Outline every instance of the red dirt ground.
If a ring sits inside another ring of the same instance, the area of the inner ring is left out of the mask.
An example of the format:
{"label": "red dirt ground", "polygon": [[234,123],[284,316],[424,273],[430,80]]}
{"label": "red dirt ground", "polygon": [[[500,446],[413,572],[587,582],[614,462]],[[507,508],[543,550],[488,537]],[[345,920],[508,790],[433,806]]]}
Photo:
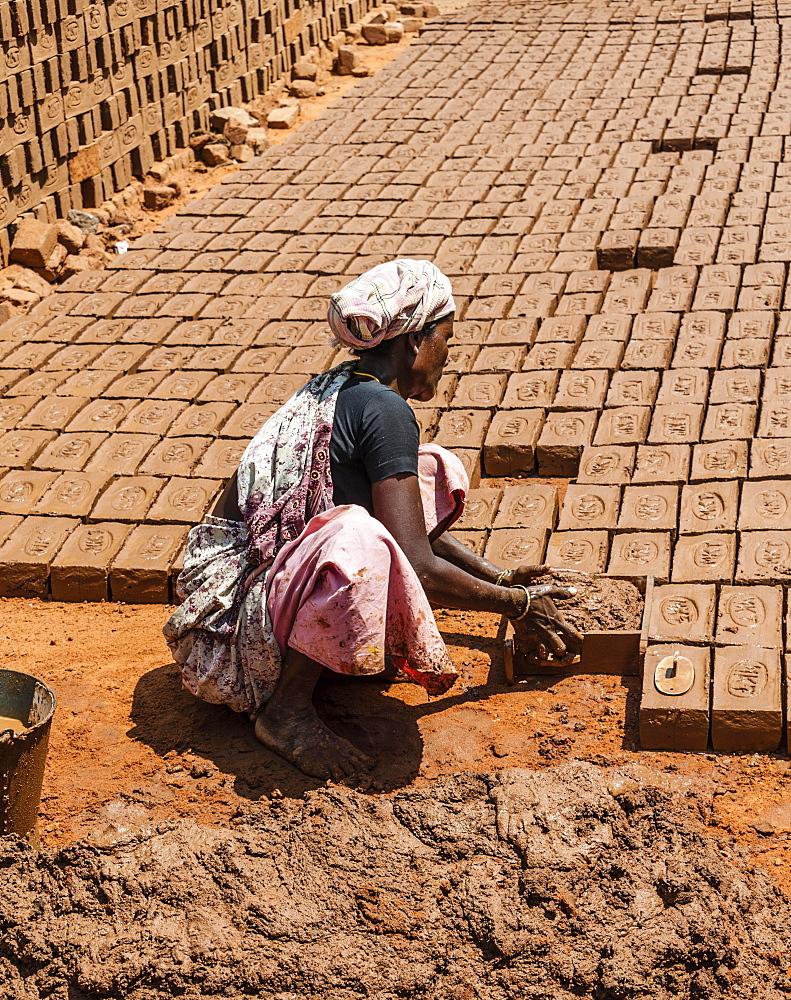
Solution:
{"label": "red dirt ground", "polygon": [[[201,703],[181,688],[178,670],[171,661],[159,630],[169,611],[164,606],[76,605],[20,600],[0,601],[0,641],[4,666],[30,672],[53,686],[58,697],[41,811],[41,833],[44,846],[64,844],[86,832],[104,803],[125,794],[147,808],[154,819],[187,816],[208,824],[226,824],[243,801],[268,796],[296,796],[316,785],[256,743],[249,721],[223,708]],[[437,616],[461,675],[458,684],[444,697],[432,700],[412,684],[340,679],[321,683],[319,695],[324,718],[380,761],[373,773],[373,791],[388,791],[466,769],[537,768],[571,759],[664,772],[671,786],[715,794],[714,825],[735,835],[791,895],[791,789],[786,755],[720,755],[644,752],[637,749],[636,717],[639,695],[638,679],[600,676],[535,679],[512,688],[504,683],[502,658],[494,636],[498,620],[491,615],[440,611]],[[767,823],[773,834],[759,834],[752,826]]]}

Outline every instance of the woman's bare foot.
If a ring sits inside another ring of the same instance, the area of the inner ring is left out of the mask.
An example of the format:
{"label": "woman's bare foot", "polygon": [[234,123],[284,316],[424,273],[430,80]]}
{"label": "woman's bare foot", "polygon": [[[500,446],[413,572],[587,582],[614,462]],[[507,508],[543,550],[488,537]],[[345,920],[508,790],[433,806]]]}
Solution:
{"label": "woman's bare foot", "polygon": [[331,779],[339,781],[345,778],[353,778],[370,769],[374,763],[372,759],[355,748],[351,743],[335,734],[320,721],[312,705],[293,709],[275,708],[271,702],[258,717],[255,724],[255,735],[260,742],[308,775],[320,779]]}

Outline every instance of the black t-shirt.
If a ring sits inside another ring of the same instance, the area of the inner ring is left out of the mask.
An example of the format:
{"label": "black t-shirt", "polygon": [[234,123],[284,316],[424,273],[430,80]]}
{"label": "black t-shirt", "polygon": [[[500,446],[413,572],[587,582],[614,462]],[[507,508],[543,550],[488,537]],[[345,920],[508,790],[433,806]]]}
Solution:
{"label": "black t-shirt", "polygon": [[353,375],[339,390],[330,445],[330,459],[333,484],[333,499],[335,504],[359,504],[373,514],[371,484],[400,473],[417,474],[419,430],[415,417],[409,405],[398,393],[367,377]]}

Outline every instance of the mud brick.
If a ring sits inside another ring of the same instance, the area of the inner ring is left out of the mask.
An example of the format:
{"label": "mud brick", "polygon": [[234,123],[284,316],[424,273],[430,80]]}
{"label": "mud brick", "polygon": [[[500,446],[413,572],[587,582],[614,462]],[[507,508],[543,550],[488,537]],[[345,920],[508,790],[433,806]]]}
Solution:
{"label": "mud brick", "polygon": [[629,406],[649,406],[655,402],[659,381],[659,373],[655,371],[631,371],[629,372],[615,372],[612,377],[605,404],[606,408]]}
{"label": "mud brick", "polygon": [[733,578],[736,549],[736,538],[734,534],[722,532],[708,534],[680,536],[676,543],[674,553],[672,571],[672,582],[677,583],[693,582],[702,583],[723,581],[730,582]]}
{"label": "mud brick", "polygon": [[693,288],[686,285],[674,287],[666,287],[662,286],[655,288],[650,297],[648,302],[646,315],[651,316],[655,314],[676,314],[689,310],[693,297]]}
{"label": "mud brick", "polygon": [[610,373],[606,370],[591,370],[586,372],[572,371],[566,371],[561,373],[558,387],[552,405],[552,409],[563,410],[598,409],[602,407],[607,388]]}
{"label": "mud brick", "polygon": [[3,367],[9,369],[36,369],[45,364],[49,357],[56,353],[63,346],[59,343],[37,342],[23,345],[17,347],[3,357]]}
{"label": "mud brick", "polygon": [[674,350],[674,339],[637,339],[633,337],[625,349],[620,367],[622,370],[639,369],[665,369],[668,365]]}
{"label": "mud brick", "polygon": [[557,520],[558,502],[557,488],[548,484],[531,484],[522,486],[518,485],[506,487],[499,505],[494,525],[496,529],[514,528],[527,529],[553,529]]}
{"label": "mud brick", "polygon": [[[748,403],[755,403],[759,400],[760,386],[760,372],[756,370],[745,370],[743,371],[719,371],[714,373],[711,390],[708,401],[715,404]],[[791,380],[788,387],[791,388]]]}
{"label": "mud brick", "polygon": [[517,409],[529,407],[545,407],[551,405],[557,388],[559,373],[554,371],[537,371],[529,374],[513,374],[508,379],[505,395],[500,405],[500,409]]}
{"label": "mud brick", "polygon": [[41,428],[58,431],[67,425],[72,417],[86,404],[86,400],[80,397],[52,396],[39,402],[16,422],[19,428]]}
{"label": "mud brick", "polygon": [[[778,335],[774,343],[774,347],[772,359],[772,367],[782,367],[791,365],[791,336],[786,336],[782,334],[782,327],[778,331]],[[5,366],[5,359],[3,362]]]}
{"label": "mud brick", "polygon": [[522,366],[525,356],[525,348],[515,346],[505,347],[483,347],[475,359],[472,368],[474,373],[487,372],[509,372],[518,371]]}
{"label": "mud brick", "polygon": [[114,475],[132,475],[137,472],[144,458],[159,439],[151,434],[117,434],[101,435],[102,441],[87,464],[87,471],[105,470]]}
{"label": "mud brick", "polygon": [[166,480],[150,476],[130,476],[117,478],[111,483],[96,502],[90,515],[90,521],[113,520],[127,522],[136,522],[144,519],[157,494],[165,484]]}
{"label": "mud brick", "polygon": [[109,566],[131,530],[131,525],[109,522],[96,524],[80,525],[71,533],[53,561],[50,570],[51,599],[59,601],[97,602],[108,599],[108,580]]}
{"label": "mud brick", "polygon": [[681,317],[676,313],[668,312],[654,312],[635,316],[632,325],[631,340],[674,340],[678,332]]}
{"label": "mud brick", "polygon": [[791,368],[770,368],[765,374],[764,399],[772,399],[786,403],[791,402]]}
{"label": "mud brick", "polygon": [[0,429],[11,430],[17,427],[24,418],[26,414],[40,402],[40,396],[18,396],[0,401]]}
{"label": "mud brick", "polygon": [[679,230],[672,228],[649,228],[642,231],[638,244],[637,253],[637,266],[655,269],[671,266],[679,240]]}
{"label": "mud brick", "polygon": [[147,520],[153,522],[194,524],[200,522],[208,511],[222,484],[219,480],[192,478],[172,478],[160,493],[147,515]]}
{"label": "mud brick", "polygon": [[212,402],[210,403],[192,404],[179,415],[168,431],[169,437],[190,436],[213,436],[219,434],[221,428],[236,409],[233,403]]}
{"label": "mud brick", "polygon": [[546,547],[547,529],[523,528],[503,528],[493,531],[489,537],[485,550],[485,558],[496,565],[509,569],[524,565],[542,565]]}
{"label": "mud brick", "polygon": [[716,589],[715,584],[667,584],[655,588],[649,624],[649,640],[663,642],[684,641],[695,644],[710,644],[713,638]]}
{"label": "mud brick", "polygon": [[[639,737],[641,747],[645,750],[705,751],[708,745],[709,731],[710,652],[707,648],[685,645],[680,643],[649,645],[644,659],[642,692],[639,713]],[[692,665],[693,675],[692,687],[682,695],[665,694],[656,687],[655,678],[658,665],[669,658],[687,661]]]}
{"label": "mud brick", "polygon": [[36,458],[50,442],[54,439],[55,435],[52,431],[42,430],[13,430],[0,435],[0,467],[19,469],[29,469]]}
{"label": "mud brick", "polygon": [[762,402],[758,435],[764,438],[782,438],[791,437],[791,403],[776,402],[770,395]]}
{"label": "mud brick", "polygon": [[677,485],[648,485],[646,486],[627,486],[624,491],[620,515],[618,519],[618,531],[669,531],[675,534],[679,499]]}
{"label": "mud brick", "polygon": [[682,534],[689,534],[716,531],[731,531],[735,529],[739,502],[739,483],[735,481],[725,481],[683,486],[679,527]]}
{"label": "mud brick", "polygon": [[222,345],[208,345],[191,352],[189,359],[185,361],[184,368],[218,372],[222,373],[227,372],[242,353],[242,349],[236,346]]}
{"label": "mud brick", "polygon": [[140,370],[182,370],[187,367],[195,352],[194,348],[186,346],[157,347],[148,354],[139,366]]}
{"label": "mud brick", "polygon": [[586,325],[584,317],[578,316],[570,317],[553,317],[543,320],[536,337],[536,346],[542,343],[565,344],[578,345],[584,336]]}
{"label": "mud brick", "polygon": [[756,479],[767,478],[779,478],[791,475],[791,441],[779,439],[769,439],[755,438],[750,446],[750,478]]}
{"label": "mud brick", "polygon": [[580,462],[577,480],[579,484],[590,484],[617,485],[629,482],[631,478],[635,457],[635,447],[603,446],[590,446],[584,447]]}
{"label": "mud brick", "polygon": [[140,473],[166,477],[177,476],[189,476],[203,453],[211,442],[211,438],[203,437],[194,437],[168,438],[154,446],[139,468]]}
{"label": "mud brick", "polygon": [[783,725],[781,698],[781,668],[779,651],[752,645],[739,645],[715,649],[712,694],[711,729],[712,746],[716,751],[727,752],[737,751],[768,752],[778,749],[782,735]]}
{"label": "mud brick", "polygon": [[590,317],[584,336],[584,341],[617,341],[624,344],[628,341],[632,324],[632,316],[625,314],[603,314]]}
{"label": "mud brick", "polygon": [[690,457],[690,446],[671,444],[654,446],[642,445],[637,448],[636,462],[632,480],[635,484],[650,483],[686,483],[688,476]]}
{"label": "mud brick", "polygon": [[528,291],[523,289],[522,294],[516,296],[511,311],[512,320],[497,319],[493,321],[493,328],[498,324],[512,322],[519,317],[524,317],[535,324],[533,332],[534,337],[538,327],[536,318],[548,318],[554,315],[557,304],[557,296],[553,291],[541,290]]}
{"label": "mud brick", "polygon": [[534,317],[523,318],[497,319],[492,324],[491,329],[486,337],[486,344],[495,345],[510,344],[528,346],[532,345],[536,337],[538,329],[538,323]]}
{"label": "mud brick", "polygon": [[32,399],[53,393],[72,373],[68,371],[60,371],[56,372],[41,372],[33,373],[22,378],[12,386],[4,387],[0,382],[0,392],[5,397],[28,397]]}
{"label": "mud brick", "polygon": [[609,574],[622,575],[652,575],[659,583],[669,580],[671,547],[669,534],[651,531],[618,534],[613,538],[608,570]]}
{"label": "mud brick", "polygon": [[68,432],[111,432],[116,430],[126,415],[138,401],[134,399],[97,399],[89,403],[79,411],[66,427]]}
{"label": "mud brick", "polygon": [[738,340],[727,340],[724,344],[720,361],[720,367],[725,369],[763,367],[768,363],[771,340],[767,339],[740,339]]}
{"label": "mud brick", "polygon": [[718,310],[731,313],[736,305],[736,288],[732,286],[726,286],[722,285],[714,286],[699,285],[692,306],[693,310]]}
{"label": "mud brick", "polygon": [[596,424],[597,416],[596,411],[569,411],[567,412],[552,412],[548,414],[537,445],[537,458],[540,475],[545,476],[553,476],[574,477],[577,471],[584,446],[591,443]]}
{"label": "mud brick", "polygon": [[[296,375],[275,375],[264,377],[249,396],[248,403],[271,403],[281,405],[305,384],[304,377]],[[453,385],[455,389],[456,380],[454,376]],[[442,405],[447,405],[447,399],[445,399]],[[440,382],[441,387],[446,376]]]}
{"label": "mud brick", "polygon": [[716,643],[723,645],[734,645],[749,644],[770,648],[782,649],[782,614],[783,594],[779,588],[764,586],[727,586],[722,588],[718,609],[716,635]]}
{"label": "mud brick", "polygon": [[702,337],[686,333],[682,330],[676,345],[671,364],[672,368],[717,368],[722,346],[722,340],[718,338]]}
{"label": "mud brick", "polygon": [[746,441],[718,441],[712,443],[700,444],[693,446],[693,456],[690,480],[706,482],[718,479],[746,478],[747,469],[747,455],[748,449]]}
{"label": "mud brick", "polygon": [[62,473],[54,480],[44,495],[39,499],[34,508],[34,512],[38,514],[63,515],[81,517],[86,516],[109,479],[110,473],[102,471],[87,472],[78,471]]}
{"label": "mud brick", "polygon": [[523,371],[528,371],[546,369],[567,369],[571,365],[575,351],[575,345],[570,343],[547,343],[543,344],[535,343],[529,350],[523,366]]}
{"label": "mud brick", "polygon": [[111,398],[145,398],[154,394],[158,386],[166,376],[166,371],[150,371],[146,372],[136,373],[116,378],[101,395]]}
{"label": "mud brick", "polygon": [[[647,296],[647,290],[639,285],[633,288],[627,287],[611,287],[606,296],[602,309],[603,314],[627,314],[634,315],[642,312]],[[630,274],[639,272],[627,272]]]}
{"label": "mud brick", "polygon": [[94,360],[105,348],[101,345],[73,344],[62,348],[49,358],[44,367],[45,371],[72,369],[76,370],[90,366]]}
{"label": "mud brick", "polygon": [[288,356],[290,352],[288,348],[272,346],[268,347],[254,348],[244,351],[234,363],[231,370],[235,372],[247,372],[261,375],[274,373]]}
{"label": "mud brick", "polygon": [[490,488],[478,488],[469,492],[466,498],[463,514],[453,527],[463,530],[470,530],[487,529],[492,527],[502,496],[502,490]]}
{"label": "mud brick", "polygon": [[596,252],[597,265],[599,269],[615,271],[630,269],[634,266],[640,235],[640,230],[621,230],[619,231],[608,231],[603,234]]}
{"label": "mud brick", "polygon": [[465,375],[460,378],[458,386],[452,400],[451,406],[455,408],[476,408],[487,409],[497,407],[504,394],[508,376],[504,374],[494,374],[492,375]]}
{"label": "mud brick", "polygon": [[668,444],[697,442],[699,438],[703,414],[703,406],[699,404],[662,404],[655,406],[648,439],[650,444]]}
{"label": "mud brick", "polygon": [[753,438],[757,413],[757,405],[750,403],[722,403],[709,405],[702,434],[703,441],[740,440],[747,440]]}
{"label": "mud brick", "polygon": [[606,409],[599,417],[597,429],[593,441],[594,445],[634,445],[642,443],[645,439],[651,417],[651,411],[650,407],[628,406]]}
{"label": "mud brick", "polygon": [[759,531],[741,532],[739,540],[739,556],[736,575],[736,582],[779,582],[791,579],[791,531],[775,530],[771,531]]}
{"label": "mud brick", "polygon": [[214,479],[228,480],[236,471],[242,454],[248,443],[245,439],[216,440],[209,445],[194,471],[194,475]]}
{"label": "mud brick", "polygon": [[558,530],[585,530],[601,528],[608,529],[614,525],[617,519],[620,499],[620,487],[611,485],[596,486],[571,484],[568,488],[562,506],[558,526]]}
{"label": "mud brick", "polygon": [[479,486],[481,478],[481,453],[479,449],[471,448],[450,448],[449,450],[461,461],[469,480],[469,488],[473,489]]}
{"label": "mud brick", "polygon": [[777,310],[781,309],[782,289],[776,286],[758,288],[752,287],[744,288],[740,291],[738,302],[738,308],[745,311],[758,310]]}
{"label": "mud brick", "polygon": [[784,528],[788,525],[791,512],[791,482],[787,480],[771,480],[758,482],[746,482],[743,487],[738,526],[740,530],[761,529],[771,530]]}
{"label": "mud brick", "polygon": [[9,471],[0,480],[0,510],[5,514],[27,515],[31,512],[38,501],[44,494],[49,487],[58,477],[58,473],[54,472],[32,471]]}
{"label": "mud brick", "polygon": [[0,576],[0,597],[40,597],[46,595],[50,566],[57,553],[69,535],[80,523],[76,518],[31,516],[26,518],[11,534],[0,549],[0,560],[3,566],[3,572]]}
{"label": "mud brick", "polygon": [[552,568],[589,573],[599,573],[604,571],[607,560],[609,543],[607,531],[587,531],[553,532],[549,540],[545,560]]}
{"label": "mud brick", "polygon": [[577,350],[573,362],[570,367],[574,369],[604,369],[608,371],[615,371],[619,366],[624,353],[624,344],[614,340],[604,341],[584,341]]}
{"label": "mud brick", "polygon": [[170,567],[181,548],[188,529],[183,525],[139,525],[132,530],[112,564],[109,576],[111,599],[133,603],[166,603],[169,599],[169,575]]}
{"label": "mud brick", "polygon": [[[153,400],[178,400],[195,401],[207,385],[216,377],[214,372],[200,371],[189,371],[170,374],[163,378],[150,394],[151,399],[144,402],[153,402]],[[129,414],[128,420],[134,419],[136,410]],[[151,430],[147,433],[161,433]]]}
{"label": "mud brick", "polygon": [[205,384],[196,398],[201,402],[223,401],[243,403],[261,380],[259,376],[250,374],[239,374],[231,373],[226,375],[214,376]]}
{"label": "mud brick", "polygon": [[233,414],[223,427],[222,432],[224,438],[239,437],[249,439],[256,434],[278,407],[274,404],[263,404],[245,403],[238,406]]}
{"label": "mud brick", "polygon": [[[441,418],[436,443],[444,447],[453,448],[465,448],[480,449],[483,445],[485,436],[491,420],[491,414],[485,410],[453,410],[443,414]],[[534,411],[540,414],[543,411]]]}

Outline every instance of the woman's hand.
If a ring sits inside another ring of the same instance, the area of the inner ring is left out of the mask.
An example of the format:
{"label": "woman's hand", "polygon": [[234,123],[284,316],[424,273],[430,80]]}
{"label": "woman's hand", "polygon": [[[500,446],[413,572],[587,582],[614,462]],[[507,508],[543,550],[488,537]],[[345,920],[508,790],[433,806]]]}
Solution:
{"label": "woman's hand", "polygon": [[518,584],[527,586],[537,577],[547,575],[550,571],[549,566],[545,565],[523,564],[510,571],[509,575],[503,581],[504,585],[511,585]]}
{"label": "woman's hand", "polygon": [[[513,622],[513,627],[522,647],[528,649],[539,659],[546,659],[550,655],[559,660],[571,659],[580,654],[583,636],[567,622],[554,604],[554,600],[568,599],[576,594],[576,589],[572,587],[562,587],[552,583],[535,585],[526,585],[530,596],[530,607],[525,617]],[[521,566],[517,572],[521,572],[525,568]]]}

